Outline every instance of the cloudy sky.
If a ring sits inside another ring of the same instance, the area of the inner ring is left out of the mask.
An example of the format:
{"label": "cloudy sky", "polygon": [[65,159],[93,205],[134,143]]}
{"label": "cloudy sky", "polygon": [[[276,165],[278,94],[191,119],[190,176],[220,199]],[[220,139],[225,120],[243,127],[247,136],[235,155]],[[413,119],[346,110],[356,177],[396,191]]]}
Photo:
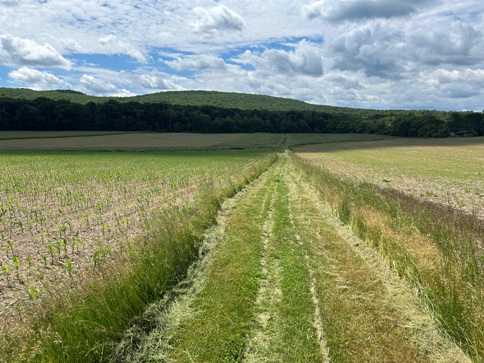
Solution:
{"label": "cloudy sky", "polygon": [[294,98],[313,103],[352,107],[457,110],[484,110],[484,0],[476,0],[173,0],[0,0],[0,87],[22,87],[36,89],[71,89],[98,96],[116,95],[123,96],[170,90],[211,90],[252,93]]}

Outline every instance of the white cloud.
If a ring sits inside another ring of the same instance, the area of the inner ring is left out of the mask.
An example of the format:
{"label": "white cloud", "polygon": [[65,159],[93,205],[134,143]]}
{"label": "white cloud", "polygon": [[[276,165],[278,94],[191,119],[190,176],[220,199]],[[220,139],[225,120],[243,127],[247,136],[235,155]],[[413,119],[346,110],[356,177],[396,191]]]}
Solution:
{"label": "white cloud", "polygon": [[266,50],[260,55],[254,53],[250,51],[246,51],[240,58],[240,62],[252,65],[257,70],[263,71],[267,73],[282,74],[289,76],[306,75],[316,77],[323,75],[323,68],[321,50],[318,46],[303,39],[297,44],[293,50],[270,49]]}
{"label": "white cloud", "polygon": [[55,50],[51,45],[47,44],[41,45],[29,39],[24,39],[7,34],[0,36],[0,62],[9,65],[26,65],[35,66],[58,67],[70,68],[71,63]]}
{"label": "white cloud", "polygon": [[198,17],[196,21],[191,24],[195,32],[207,35],[222,31],[240,31],[243,29],[245,22],[242,17],[224,5],[219,5],[209,9],[197,7],[194,10]]}
{"label": "white cloud", "polygon": [[182,58],[180,57],[173,61],[166,61],[165,63],[169,65],[172,68],[179,71],[186,70],[199,70],[197,71],[213,69],[218,70],[222,70],[226,69],[226,65],[225,61],[221,58],[210,55],[201,54],[197,55],[187,56]]}
{"label": "white cloud", "polygon": [[125,54],[130,56],[136,60],[141,63],[146,63],[147,61],[146,57],[138,50],[119,40],[118,37],[112,34],[99,38],[98,41],[108,50],[104,53],[111,54]]}
{"label": "white cloud", "polygon": [[47,72],[41,71],[27,67],[22,67],[9,73],[9,78],[15,82],[20,82],[29,88],[38,89],[68,88],[72,86],[63,80],[52,74]]}
{"label": "white cloud", "polygon": [[20,1],[18,0],[0,0],[0,7],[4,6],[7,7],[14,6],[18,6],[20,3]]}
{"label": "white cloud", "polygon": [[[10,33],[0,37],[0,72],[9,74],[23,66],[33,68],[47,67],[50,75],[70,83],[73,88],[89,93],[101,95],[122,93],[126,90],[139,93],[173,89],[209,89],[269,94],[343,106],[387,108],[431,108],[482,109],[484,87],[480,70],[484,69],[484,2],[477,0],[276,0],[217,1],[213,0],[117,1],[69,0],[29,1],[0,0],[0,25]],[[28,86],[28,78],[13,74],[19,86]],[[0,80],[0,86],[8,86],[10,80]],[[104,57],[117,54],[131,57]],[[69,72],[57,69],[70,66]]]}
{"label": "white cloud", "polygon": [[119,93],[119,89],[115,85],[94,77],[90,75],[83,75],[79,82],[81,87],[88,91],[88,93],[100,94],[110,95]]}
{"label": "white cloud", "polygon": [[[411,34],[409,34],[408,41],[412,48],[412,53],[418,61],[428,64],[440,64],[445,63],[459,65],[465,65],[481,63],[483,54],[484,39],[483,32],[470,25],[466,24],[459,20],[455,20],[445,24],[440,24],[431,28],[422,29],[418,29]],[[445,39],[442,39],[442,34],[445,34]]]}
{"label": "white cloud", "polygon": [[146,89],[151,91],[156,90],[156,91],[165,90],[178,90],[182,89],[181,87],[176,85],[173,81],[169,80],[167,76],[156,74],[144,74],[140,75],[132,76],[133,80],[133,86],[139,88]]}

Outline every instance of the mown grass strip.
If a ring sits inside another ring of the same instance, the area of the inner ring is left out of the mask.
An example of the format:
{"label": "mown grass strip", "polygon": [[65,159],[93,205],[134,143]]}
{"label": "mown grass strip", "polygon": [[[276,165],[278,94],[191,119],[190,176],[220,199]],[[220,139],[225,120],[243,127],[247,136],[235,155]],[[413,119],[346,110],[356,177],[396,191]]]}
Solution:
{"label": "mown grass strip", "polygon": [[310,288],[311,282],[305,256],[297,239],[296,232],[292,224],[289,208],[288,194],[285,173],[287,159],[283,156],[284,166],[284,173],[278,177],[267,224],[271,227],[266,233],[267,240],[262,261],[263,268],[267,270],[261,277],[272,285],[268,287],[265,281],[261,281],[261,289],[259,293],[262,297],[257,307],[257,321],[252,330],[248,347],[244,359],[248,362],[322,362],[323,358],[318,343],[317,332],[313,324],[314,310]]}
{"label": "mown grass strip", "polygon": [[172,349],[167,360],[181,362],[228,362],[241,360],[254,315],[254,305],[259,287],[262,227],[269,211],[270,203],[264,202],[270,197],[271,187],[275,177],[273,172],[264,176],[264,180],[255,186],[233,211],[227,222],[225,240],[220,245],[214,256],[206,284],[193,301],[191,305],[191,313],[180,324],[174,337],[169,343]]}
{"label": "mown grass strip", "polygon": [[273,187],[274,190],[270,193],[269,210],[267,217],[263,225],[261,260],[260,259],[261,273],[259,287],[255,304],[255,321],[251,331],[245,351],[243,361],[249,363],[275,362],[281,360],[278,354],[274,351],[274,347],[280,339],[280,323],[279,308],[282,294],[281,287],[281,270],[279,254],[276,250],[274,231],[274,204],[276,196],[275,190],[278,184],[277,182]]}
{"label": "mown grass strip", "polygon": [[274,234],[281,261],[282,297],[280,308],[281,330],[281,338],[280,345],[282,362],[318,362],[322,361],[321,351],[318,344],[317,333],[313,325],[314,309],[310,288],[311,280],[304,252],[296,236],[296,230],[291,222],[288,195],[288,188],[285,176],[277,188],[277,197],[275,205],[275,215]]}
{"label": "mown grass strip", "polygon": [[120,259],[111,264],[106,263],[95,280],[89,278],[90,284],[81,286],[74,294],[51,290],[52,299],[46,299],[44,309],[35,317],[30,320],[31,325],[18,335],[11,334],[10,341],[8,337],[1,340],[9,344],[2,348],[1,356],[8,362],[97,362],[104,361],[110,356],[114,346],[122,337],[130,322],[136,315],[141,314],[149,303],[160,298],[184,276],[188,267],[198,255],[197,251],[205,229],[213,223],[218,208],[222,200],[232,195],[247,183],[256,178],[274,162],[274,156],[269,156],[260,160],[235,178],[231,184],[219,189],[208,189],[204,194],[200,194],[191,207],[169,209],[154,222],[147,235],[137,240],[126,259]]}

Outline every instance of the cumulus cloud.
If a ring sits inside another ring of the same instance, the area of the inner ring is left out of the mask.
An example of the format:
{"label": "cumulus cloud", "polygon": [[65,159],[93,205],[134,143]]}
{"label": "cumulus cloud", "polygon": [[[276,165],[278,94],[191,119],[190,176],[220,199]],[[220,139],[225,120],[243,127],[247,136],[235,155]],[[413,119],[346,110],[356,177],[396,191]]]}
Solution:
{"label": "cumulus cloud", "polygon": [[342,0],[338,1],[334,0],[320,0],[303,7],[303,13],[308,19],[321,18],[329,21],[336,22],[350,20],[368,19],[377,18],[388,18],[405,16],[417,11],[417,5],[427,2],[427,0]]}
{"label": "cumulus cloud", "polygon": [[144,74],[133,77],[133,79],[139,87],[146,89],[153,90],[177,90],[182,88],[176,85],[176,84],[165,77],[161,75],[154,75]]}
{"label": "cumulus cloud", "polygon": [[480,96],[482,92],[482,87],[484,84],[484,70],[479,69],[477,70],[467,68],[460,70],[453,70],[441,69],[422,75],[423,80],[425,80],[429,89],[431,89],[433,93],[439,95],[440,97],[457,98],[467,98],[475,96]]}
{"label": "cumulus cloud", "polygon": [[119,93],[119,89],[115,85],[94,77],[90,75],[83,75],[79,82],[82,87],[87,90],[91,93],[98,94],[115,94]]}
{"label": "cumulus cloud", "polygon": [[321,52],[320,48],[313,43],[303,40],[297,44],[293,50],[268,49],[259,55],[248,50],[243,55],[239,57],[239,61],[243,63],[252,65],[257,70],[273,73],[284,74],[289,76],[306,75],[314,77],[320,77],[323,73],[323,68]]}
{"label": "cumulus cloud", "polygon": [[197,7],[194,10],[199,19],[192,23],[193,30],[197,33],[208,35],[218,32],[227,31],[240,31],[244,28],[245,22],[242,17],[224,5],[220,5],[209,9]]}
{"label": "cumulus cloud", "polygon": [[366,26],[359,28],[354,28],[338,35],[327,48],[328,52],[328,57],[331,56],[333,68],[344,70],[356,71],[363,70],[367,76],[390,77],[399,78],[404,70],[408,56],[409,48],[405,34],[399,30],[392,30],[386,29],[377,24],[370,26]]}
{"label": "cumulus cloud", "polygon": [[165,63],[169,65],[172,68],[178,71],[187,70],[197,70],[197,71],[214,69],[215,70],[222,70],[226,69],[226,65],[225,61],[221,58],[210,55],[201,54],[199,55],[195,55],[179,58],[173,61],[166,61]]}
{"label": "cumulus cloud", "polygon": [[[378,77],[397,80],[407,77],[415,77],[422,68],[429,68],[441,65],[464,66],[477,66],[482,63],[483,55],[484,37],[482,32],[469,25],[457,20],[446,24],[441,23],[431,28],[428,24],[413,26],[402,24],[391,26],[377,22],[367,23],[341,30],[325,48],[325,57],[331,60],[331,68],[353,72],[363,71],[367,77]],[[445,33],[445,40],[441,35]]]}
{"label": "cumulus cloud", "polygon": [[[477,30],[471,25],[465,24],[460,21],[453,21],[448,24],[442,24],[426,31],[423,30],[410,35],[408,41],[412,45],[412,49],[411,53],[414,54],[415,58],[424,63],[434,65],[442,64],[467,65],[479,63],[482,61],[482,49],[484,45],[484,40],[483,33]],[[445,40],[442,39],[442,34],[445,34]]]}
{"label": "cumulus cloud", "polygon": [[138,62],[142,63],[146,63],[147,61],[146,57],[138,50],[124,42],[118,39],[118,37],[112,34],[99,38],[98,41],[108,50],[108,54],[126,54],[137,60]]}
{"label": "cumulus cloud", "polygon": [[[275,95],[343,106],[386,108],[461,108],[482,110],[484,82],[479,71],[484,69],[484,2],[477,0],[345,0],[255,1],[181,0],[111,1],[53,0],[41,1],[0,0],[0,27],[11,35],[0,34],[0,73],[12,75],[0,80],[0,85],[7,86],[14,81],[21,86],[45,82],[69,81],[74,89],[97,95],[122,94],[124,89],[142,93],[173,89],[211,89]],[[287,44],[287,39],[312,39],[292,44]],[[59,68],[70,66],[70,75]],[[115,54],[129,57],[102,57]]]}
{"label": "cumulus cloud", "polygon": [[22,67],[9,73],[9,78],[14,81],[22,83],[29,88],[40,89],[67,88],[71,87],[69,83],[64,81],[56,76],[52,74],[47,72],[39,71],[35,69],[27,67]]}
{"label": "cumulus cloud", "polygon": [[43,66],[48,67],[63,67],[68,68],[71,66],[71,62],[66,59],[54,49],[51,45],[47,44],[41,45],[29,39],[24,39],[7,34],[0,36],[0,62],[9,65]]}

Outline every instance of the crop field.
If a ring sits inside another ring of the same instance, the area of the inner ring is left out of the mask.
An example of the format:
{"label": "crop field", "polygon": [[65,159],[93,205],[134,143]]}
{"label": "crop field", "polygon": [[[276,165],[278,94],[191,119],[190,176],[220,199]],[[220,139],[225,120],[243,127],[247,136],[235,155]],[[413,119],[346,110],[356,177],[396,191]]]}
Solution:
{"label": "crop field", "polygon": [[381,141],[314,145],[295,149],[303,159],[320,166],[335,174],[350,178],[375,184],[381,187],[396,189],[416,197],[450,206],[478,216],[484,220],[484,138],[456,138],[432,140],[406,139]]}
{"label": "crop field", "polygon": [[[46,134],[38,132],[20,132],[16,133],[18,139],[12,139],[13,136],[4,131],[4,137],[11,139],[2,140],[0,135],[0,150],[76,150],[81,149],[86,150],[144,150],[148,149],[193,148],[198,149],[203,148],[212,147],[220,143],[229,142],[240,138],[242,134],[225,134],[221,135],[201,134],[186,134],[182,133],[176,134],[150,133],[120,133],[114,134],[110,133],[86,134],[80,133],[78,137],[73,137],[78,135],[69,132],[49,133]],[[52,133],[53,137],[49,137]]]}
{"label": "crop field", "polygon": [[29,142],[39,143],[39,149],[50,149],[55,139],[5,140],[0,143],[22,141],[21,151],[0,150],[0,266],[0,361],[11,362],[374,362],[484,362],[484,301],[482,193],[484,176],[482,139],[417,140],[388,138],[375,135],[246,134],[221,135],[167,134],[131,134],[133,138],[106,144],[110,137],[128,137],[130,134],[95,136],[69,138],[75,150],[24,150]]}
{"label": "crop field", "polygon": [[93,136],[103,136],[115,134],[122,134],[123,132],[97,131],[37,131],[0,131],[0,140],[13,140],[26,139],[49,138],[65,138]]}
{"label": "crop field", "polygon": [[224,182],[235,170],[241,169],[261,155],[251,153],[193,154],[95,153],[14,152],[0,154],[0,167],[2,171],[0,187],[0,264],[3,270],[0,279],[0,316],[4,319],[15,312],[18,305],[27,300],[35,300],[46,283],[56,283],[93,267],[125,248],[128,242],[143,232],[145,224],[152,214],[161,209],[177,204],[183,205],[191,202],[201,188],[217,185]]}
{"label": "crop field", "polygon": [[340,134],[336,135],[322,134],[269,134],[265,133],[247,134],[204,134],[182,133],[119,133],[115,134],[103,132],[25,132],[5,132],[0,132],[0,150],[81,150],[114,151],[118,150],[143,151],[163,150],[167,151],[178,150],[205,150],[228,149],[254,149],[273,150],[300,145],[323,143],[328,143],[347,141],[388,139],[389,137],[378,135],[370,135]]}

